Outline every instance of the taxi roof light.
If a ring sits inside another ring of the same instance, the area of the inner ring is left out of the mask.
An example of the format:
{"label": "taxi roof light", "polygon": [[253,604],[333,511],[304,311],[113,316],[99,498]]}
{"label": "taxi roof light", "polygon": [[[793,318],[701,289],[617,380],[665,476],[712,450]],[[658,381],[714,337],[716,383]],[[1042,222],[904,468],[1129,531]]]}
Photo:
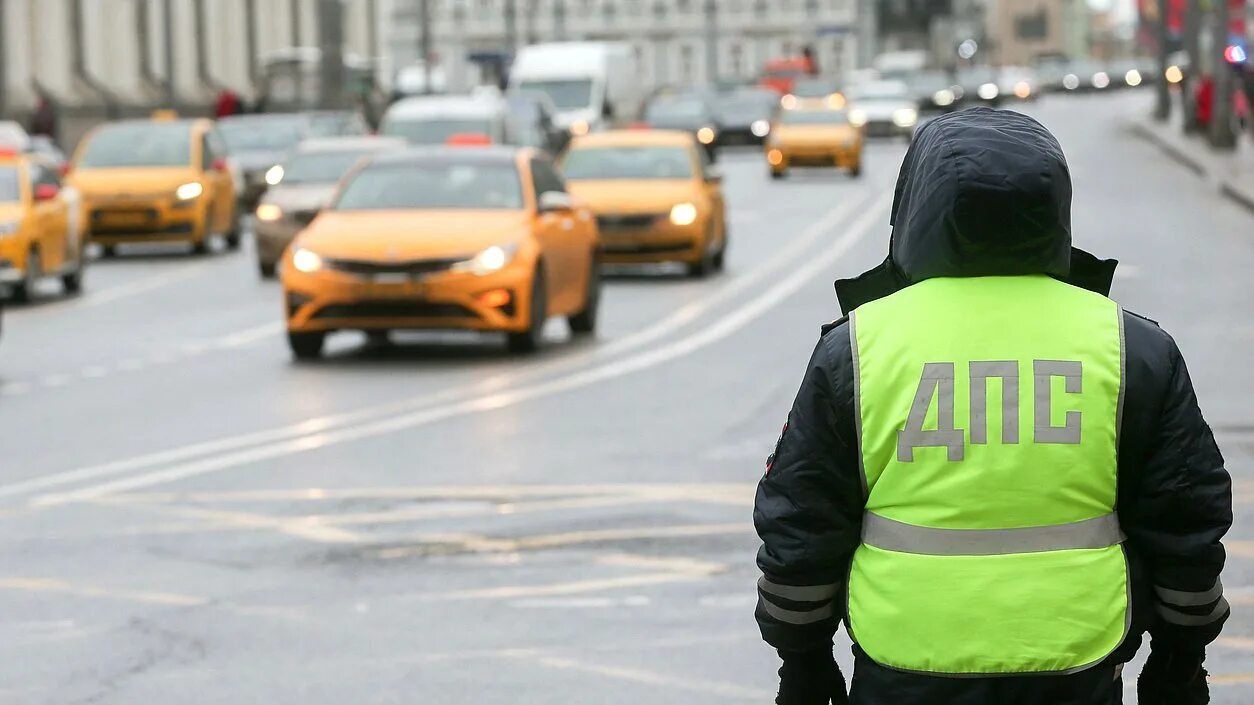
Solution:
{"label": "taxi roof light", "polygon": [[445,145],[462,147],[467,146],[487,146],[492,144],[492,140],[489,135],[482,133],[456,133],[447,137],[445,141]]}

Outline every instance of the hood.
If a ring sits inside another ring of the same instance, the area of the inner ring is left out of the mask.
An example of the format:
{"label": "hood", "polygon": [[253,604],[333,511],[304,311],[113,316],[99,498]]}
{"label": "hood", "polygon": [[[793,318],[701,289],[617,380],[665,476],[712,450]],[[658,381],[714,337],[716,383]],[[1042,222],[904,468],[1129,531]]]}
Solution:
{"label": "hood", "polygon": [[252,151],[235,151],[230,155],[240,169],[244,171],[263,171],[283,161],[287,151],[277,150],[262,150]]}
{"label": "hood", "polygon": [[596,214],[668,213],[675,204],[694,200],[697,196],[690,180],[655,179],[632,180],[628,179],[608,179],[604,180],[568,180],[568,188],[571,193],[586,204]]}
{"label": "hood", "polygon": [[123,197],[135,195],[172,194],[182,184],[202,179],[202,175],[190,166],[180,167],[134,167],[80,168],[73,170],[68,178],[69,184],[88,196],[114,196]]}
{"label": "hood", "polygon": [[469,257],[488,247],[516,240],[528,222],[529,214],[523,211],[501,211],[497,212],[449,210],[407,211],[328,211],[321,214],[298,237],[299,246],[308,248],[325,257],[348,259],[406,260]]}
{"label": "hood", "polygon": [[277,205],[286,212],[309,210],[316,210],[325,206],[335,194],[337,187],[336,183],[324,184],[285,185],[281,183],[277,186],[268,187],[261,202]]}
{"label": "hood", "polygon": [[856,139],[857,135],[856,128],[850,125],[787,125],[777,124],[771,135],[771,144],[783,146],[809,146],[830,145],[834,143],[841,143]]}
{"label": "hood", "polygon": [[928,278],[1044,274],[1107,295],[1116,263],[1071,248],[1072,179],[1058,140],[1036,120],[1013,111],[974,108],[939,116],[919,129],[904,159],[897,182],[890,222],[893,226],[888,260],[854,280],[836,282],[843,311]]}

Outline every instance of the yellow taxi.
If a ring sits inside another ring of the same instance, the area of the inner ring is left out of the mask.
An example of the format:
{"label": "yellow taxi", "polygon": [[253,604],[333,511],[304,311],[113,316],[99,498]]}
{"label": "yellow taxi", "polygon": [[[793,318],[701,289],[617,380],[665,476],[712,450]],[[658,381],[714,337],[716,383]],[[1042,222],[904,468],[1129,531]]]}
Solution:
{"label": "yellow taxi", "polygon": [[291,243],[280,266],[290,347],[297,360],[320,357],[328,332],[359,329],[377,336],[396,329],[459,329],[505,332],[510,350],[526,353],[540,347],[545,320],[556,315],[566,317],[573,334],[589,334],[595,330],[600,293],[596,220],[570,196],[558,171],[542,153],[524,148],[483,146],[417,148],[373,157],[346,175],[333,199]]}
{"label": "yellow taxi", "polygon": [[765,153],[772,178],[783,178],[792,166],[830,166],[847,169],[854,178],[861,174],[863,143],[863,131],[852,123],[846,110],[834,107],[830,100],[796,100],[780,111],[765,146]]}
{"label": "yellow taxi", "polygon": [[116,245],[136,243],[189,243],[197,254],[207,252],[210,237],[216,233],[224,234],[227,245],[234,250],[240,243],[240,221],[237,209],[234,181],[228,165],[226,147],[211,121],[204,119],[158,119],[122,121],[99,126],[85,137],[74,156],[67,181],[82,194],[84,215],[92,241],[102,244],[105,255],[113,255]]}
{"label": "yellow taxi", "polygon": [[0,151],[0,289],[7,289],[13,298],[25,301],[33,295],[36,284],[45,276],[58,276],[66,293],[77,293],[81,288],[85,264],[84,239],[80,230],[80,219],[73,193],[63,190],[59,173],[54,165],[39,158]]}
{"label": "yellow taxi", "polygon": [[709,161],[705,151],[690,133],[670,130],[623,130],[594,133],[574,138],[561,163],[572,193],[587,203],[597,217],[601,238],[600,249],[604,263],[623,264],[682,262],[691,276],[702,276],[723,268],[729,238],[721,175]]}

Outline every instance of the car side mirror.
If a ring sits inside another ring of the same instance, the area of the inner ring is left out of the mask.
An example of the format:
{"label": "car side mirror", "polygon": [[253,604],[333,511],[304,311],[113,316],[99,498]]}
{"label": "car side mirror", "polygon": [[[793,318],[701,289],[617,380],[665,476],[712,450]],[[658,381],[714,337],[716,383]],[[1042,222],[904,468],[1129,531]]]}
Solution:
{"label": "car side mirror", "polygon": [[221,173],[228,171],[228,162],[223,158],[216,158],[211,163],[210,170]]}
{"label": "car side mirror", "polygon": [[53,184],[39,184],[34,187],[33,194],[34,200],[38,202],[49,201],[55,199],[60,192],[60,188]]}
{"label": "car side mirror", "polygon": [[573,200],[568,193],[557,191],[548,191],[543,193],[539,197],[537,207],[538,212],[542,214],[551,213],[571,213],[575,208]]}
{"label": "car side mirror", "polygon": [[293,220],[301,226],[308,226],[317,217],[320,212],[320,209],[306,209],[304,210],[299,210],[293,213]]}

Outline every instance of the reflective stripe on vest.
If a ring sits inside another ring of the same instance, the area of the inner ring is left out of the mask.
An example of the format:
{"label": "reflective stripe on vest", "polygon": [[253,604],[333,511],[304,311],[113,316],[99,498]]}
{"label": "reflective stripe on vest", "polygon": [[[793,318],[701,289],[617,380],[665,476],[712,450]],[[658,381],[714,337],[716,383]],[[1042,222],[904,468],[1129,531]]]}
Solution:
{"label": "reflective stripe on vest", "polygon": [[1123,359],[1122,312],[1111,300],[1043,276],[930,279],[858,308],[851,317],[860,456],[867,497],[862,542],[851,563],[847,599],[851,634],[868,656],[889,668],[943,675],[1068,673],[1099,663],[1122,641],[1129,623],[1127,569],[1115,507],[1117,435],[1122,402]]}

